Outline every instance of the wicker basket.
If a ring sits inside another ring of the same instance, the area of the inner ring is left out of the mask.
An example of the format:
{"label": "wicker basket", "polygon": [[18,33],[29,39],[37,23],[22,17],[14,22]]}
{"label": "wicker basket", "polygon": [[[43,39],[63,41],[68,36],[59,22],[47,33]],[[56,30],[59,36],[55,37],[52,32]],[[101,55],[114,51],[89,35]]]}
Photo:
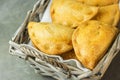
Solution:
{"label": "wicker basket", "polygon": [[23,23],[16,32],[13,37],[12,40],[9,41],[10,46],[9,50],[10,54],[19,56],[20,58],[24,59],[29,62],[31,66],[35,69],[35,72],[39,73],[45,76],[50,76],[56,79],[61,80],[100,80],[101,78],[104,74],[106,70],[109,66],[111,62],[116,55],[120,50],[120,32],[118,35],[112,45],[109,49],[105,56],[104,56],[98,64],[94,69],[93,71],[92,71],[88,69],[83,67],[81,63],[74,59],[64,60],[59,56],[51,55],[47,55],[40,51],[39,51],[36,49],[31,45],[27,30],[27,25],[29,21],[33,21],[40,22],[44,13],[44,12],[50,1],[51,0],[39,0],[34,6],[33,10],[29,11],[28,12],[26,17]]}

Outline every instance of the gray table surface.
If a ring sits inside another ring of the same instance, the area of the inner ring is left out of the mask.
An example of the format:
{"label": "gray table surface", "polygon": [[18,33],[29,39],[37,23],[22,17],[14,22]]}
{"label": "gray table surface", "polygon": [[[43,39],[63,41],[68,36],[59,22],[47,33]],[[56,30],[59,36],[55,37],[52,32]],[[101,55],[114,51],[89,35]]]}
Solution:
{"label": "gray table surface", "polygon": [[[33,69],[30,67],[28,63],[27,63],[23,60],[18,58],[18,57],[10,55],[8,51],[9,47],[8,41],[10,40],[14,33],[23,21],[25,17],[28,10],[32,9],[33,5],[37,0],[0,0],[0,80],[55,80],[49,77],[44,77],[39,74],[35,74]],[[120,73],[119,75],[120,69],[120,55],[119,53],[113,61],[103,78],[102,80],[120,80]]]}

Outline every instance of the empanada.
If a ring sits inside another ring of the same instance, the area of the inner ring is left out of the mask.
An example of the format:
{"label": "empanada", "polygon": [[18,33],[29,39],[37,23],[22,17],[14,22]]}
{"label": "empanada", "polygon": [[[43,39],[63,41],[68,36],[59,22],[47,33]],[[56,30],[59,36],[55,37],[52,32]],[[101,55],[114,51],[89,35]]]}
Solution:
{"label": "empanada", "polygon": [[92,20],[87,22],[86,22],[80,25],[81,26],[77,28],[74,32],[72,37],[72,41],[75,52],[76,55],[78,59],[86,68],[93,69],[99,61],[105,54],[115,37],[118,31],[118,29],[117,28],[107,24],[102,23],[102,22]]}
{"label": "empanada", "polygon": [[99,8],[98,13],[93,19],[96,20],[103,22],[104,22],[113,26],[117,26],[117,25],[119,21],[119,5],[118,4],[114,4],[112,5],[101,7]]}
{"label": "empanada", "polygon": [[119,0],[77,0],[80,1],[82,3],[93,6],[104,6],[113,4],[118,3]]}
{"label": "empanada", "polygon": [[73,49],[72,42],[72,34],[74,30],[74,29],[71,28],[67,26],[59,25],[61,24],[47,23],[48,22],[44,23],[30,22],[28,25],[28,32],[31,40],[36,47],[43,52],[47,54],[61,54],[65,52],[69,51]]}
{"label": "empanada", "polygon": [[65,53],[58,55],[61,56],[64,60],[73,59],[77,59],[75,54],[74,50],[70,50],[72,51],[69,51]]}
{"label": "empanada", "polygon": [[94,17],[97,13],[98,11],[98,7],[92,6],[88,6],[80,3],[79,1],[75,0],[53,0],[50,11],[51,13],[51,17],[53,22],[56,23],[70,26],[72,27],[76,27],[81,23],[85,21],[89,20]]}

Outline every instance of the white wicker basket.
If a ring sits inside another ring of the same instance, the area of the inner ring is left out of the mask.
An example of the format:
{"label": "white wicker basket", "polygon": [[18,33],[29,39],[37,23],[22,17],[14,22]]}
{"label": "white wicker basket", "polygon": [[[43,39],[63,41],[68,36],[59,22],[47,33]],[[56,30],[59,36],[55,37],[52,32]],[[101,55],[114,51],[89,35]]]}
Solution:
{"label": "white wicker basket", "polygon": [[40,51],[39,51],[33,47],[30,43],[30,41],[27,30],[27,25],[29,21],[33,21],[40,22],[44,13],[44,12],[50,1],[51,0],[39,0],[34,6],[33,10],[29,11],[28,12],[26,17],[23,23],[15,33],[12,39],[12,40],[9,41],[10,46],[9,50],[10,54],[19,56],[19,57],[24,59],[31,63],[30,64],[35,70],[35,72],[39,73],[45,76],[50,76],[56,79],[61,80],[100,80],[101,78],[104,74],[106,70],[109,66],[111,62],[116,55],[120,50],[120,32],[113,43],[106,54],[101,60],[98,64],[93,71],[92,71],[88,69],[83,67],[81,63],[74,59],[64,60],[59,56],[51,55],[47,55]]}

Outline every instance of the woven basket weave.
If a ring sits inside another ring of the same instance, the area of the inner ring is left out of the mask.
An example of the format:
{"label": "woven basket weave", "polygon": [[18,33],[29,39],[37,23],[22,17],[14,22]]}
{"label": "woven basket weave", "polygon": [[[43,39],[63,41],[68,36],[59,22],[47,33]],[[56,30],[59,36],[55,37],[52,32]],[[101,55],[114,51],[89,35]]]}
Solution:
{"label": "woven basket weave", "polygon": [[45,76],[50,76],[56,79],[61,80],[100,80],[101,78],[104,74],[106,70],[109,66],[111,62],[116,55],[120,50],[120,32],[113,43],[106,54],[101,60],[98,64],[94,69],[93,71],[92,71],[88,69],[83,67],[81,63],[74,59],[64,60],[59,56],[51,55],[47,55],[40,51],[39,51],[36,49],[31,45],[27,30],[27,25],[29,21],[33,21],[40,22],[43,16],[44,12],[50,1],[51,0],[39,0],[34,6],[32,10],[30,11],[28,11],[27,15],[23,23],[16,32],[12,38],[13,39],[9,41],[10,46],[9,50],[10,54],[19,56],[20,58],[24,59],[29,62],[32,67],[34,68],[36,73],[39,73]]}

